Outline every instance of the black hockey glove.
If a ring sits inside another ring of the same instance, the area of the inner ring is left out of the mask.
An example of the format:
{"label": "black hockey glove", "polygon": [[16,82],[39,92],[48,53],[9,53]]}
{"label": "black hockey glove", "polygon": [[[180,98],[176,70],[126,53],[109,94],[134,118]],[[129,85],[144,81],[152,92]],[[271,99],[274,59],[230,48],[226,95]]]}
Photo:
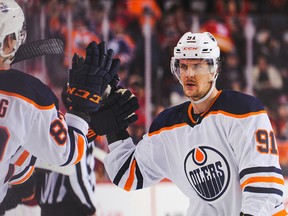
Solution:
{"label": "black hockey glove", "polygon": [[116,133],[121,130],[126,128],[132,123],[138,120],[138,116],[134,113],[139,107],[138,99],[129,90],[125,89],[120,89],[110,95],[107,99],[103,100],[103,104],[98,111],[91,114],[91,119],[90,126],[97,135],[104,135],[112,133]]}
{"label": "black hockey glove", "polygon": [[100,107],[101,98],[105,90],[115,75],[117,71],[120,64],[120,59],[112,59],[113,54],[113,50],[109,49],[107,52],[105,41],[97,45],[97,43],[93,41],[87,46],[86,51],[86,56],[85,60],[77,54],[74,54],[72,62],[72,68],[69,75],[69,83],[67,87],[67,90],[70,107],[68,112],[78,115],[88,121],[89,113],[97,111]]}
{"label": "black hockey glove", "polygon": [[[67,111],[70,109],[71,109],[71,99],[69,99],[69,95],[67,91],[67,83],[63,88],[61,94],[61,98],[64,106]],[[117,87],[118,83],[120,80],[119,76],[118,75],[117,73],[112,80],[109,84],[109,85],[111,88],[110,92],[113,88],[113,92]],[[106,91],[105,91],[102,96],[102,97],[105,96]],[[79,56],[76,58],[81,59],[79,58],[83,59],[83,58]],[[108,95],[110,93],[109,91]],[[107,88],[108,90],[108,87]]]}

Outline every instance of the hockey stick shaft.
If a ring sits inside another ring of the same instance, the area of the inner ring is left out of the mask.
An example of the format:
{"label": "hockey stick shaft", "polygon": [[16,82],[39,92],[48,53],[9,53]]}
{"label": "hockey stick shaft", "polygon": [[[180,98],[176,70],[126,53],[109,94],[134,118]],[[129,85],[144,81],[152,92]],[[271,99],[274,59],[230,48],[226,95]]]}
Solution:
{"label": "hockey stick shaft", "polygon": [[[42,169],[59,173],[65,175],[70,175],[74,173],[75,171],[75,165],[68,166],[62,167],[57,165],[49,164],[43,161],[39,160],[38,159],[34,167]],[[107,154],[105,151],[98,147],[94,147],[92,155],[101,162],[103,163],[103,161],[105,157]]]}
{"label": "hockey stick shaft", "polygon": [[103,163],[104,159],[107,154],[107,152],[106,152],[100,148],[98,147],[94,147],[93,152],[94,153],[92,153],[94,157]]}
{"label": "hockey stick shaft", "polygon": [[64,167],[52,164],[49,164],[43,161],[39,160],[38,159],[35,165],[36,168],[38,168],[51,171],[59,173],[65,175],[70,175],[74,173],[75,171],[75,165],[66,166]]}
{"label": "hockey stick shaft", "polygon": [[62,54],[64,51],[64,43],[59,39],[53,38],[51,39],[45,39],[32,42],[23,44],[19,47],[11,64],[14,64],[21,61],[30,59],[41,56],[48,55]]}

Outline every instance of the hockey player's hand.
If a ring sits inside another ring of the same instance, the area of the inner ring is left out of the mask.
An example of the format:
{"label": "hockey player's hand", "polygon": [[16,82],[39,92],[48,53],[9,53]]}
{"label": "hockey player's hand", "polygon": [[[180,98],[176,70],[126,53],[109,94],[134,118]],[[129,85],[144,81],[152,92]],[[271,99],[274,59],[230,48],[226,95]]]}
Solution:
{"label": "hockey player's hand", "polygon": [[74,54],[72,62],[72,68],[69,75],[69,83],[67,87],[67,91],[70,108],[69,110],[73,110],[78,112],[82,112],[86,114],[97,111],[100,107],[101,98],[105,90],[115,75],[117,71],[120,64],[120,59],[112,59],[113,55],[113,50],[109,49],[107,52],[105,41],[97,45],[97,43],[93,41],[87,46],[86,51],[86,58],[84,59],[76,54]]}
{"label": "hockey player's hand", "polygon": [[[70,109],[71,105],[71,101],[68,96],[69,95],[67,91],[67,85],[65,85],[62,90],[61,95],[61,99],[66,110],[68,111]],[[102,97],[108,97],[108,96],[110,93],[111,89],[116,89],[119,81],[121,81],[117,73],[109,84],[110,88],[109,90],[108,86],[106,90],[103,94]],[[84,59],[83,58],[79,56],[76,58],[80,58]]]}
{"label": "hockey player's hand", "polygon": [[103,104],[98,111],[91,114],[91,120],[90,127],[94,130],[97,135],[104,135],[117,132],[128,127],[132,123],[138,120],[138,116],[134,113],[139,107],[138,99],[129,90],[125,89],[119,89],[115,92],[110,94],[107,99],[103,100]]}

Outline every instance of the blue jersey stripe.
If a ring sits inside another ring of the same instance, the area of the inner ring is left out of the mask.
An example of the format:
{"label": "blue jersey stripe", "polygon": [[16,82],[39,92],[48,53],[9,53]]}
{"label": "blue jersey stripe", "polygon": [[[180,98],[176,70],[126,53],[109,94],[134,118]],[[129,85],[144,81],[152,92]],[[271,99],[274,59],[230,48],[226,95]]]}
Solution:
{"label": "blue jersey stripe", "polygon": [[240,179],[242,179],[245,175],[257,173],[263,172],[264,173],[268,173],[268,172],[272,173],[276,173],[282,175],[282,170],[276,167],[272,166],[268,167],[253,167],[242,170],[239,175]]}

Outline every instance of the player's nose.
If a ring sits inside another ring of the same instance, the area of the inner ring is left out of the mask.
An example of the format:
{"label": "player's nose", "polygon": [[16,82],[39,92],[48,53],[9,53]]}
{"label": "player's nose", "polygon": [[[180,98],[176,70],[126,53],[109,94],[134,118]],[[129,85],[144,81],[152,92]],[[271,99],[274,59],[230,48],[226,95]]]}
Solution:
{"label": "player's nose", "polygon": [[195,76],[195,72],[192,67],[188,67],[187,71],[186,72],[186,76],[193,77]]}

